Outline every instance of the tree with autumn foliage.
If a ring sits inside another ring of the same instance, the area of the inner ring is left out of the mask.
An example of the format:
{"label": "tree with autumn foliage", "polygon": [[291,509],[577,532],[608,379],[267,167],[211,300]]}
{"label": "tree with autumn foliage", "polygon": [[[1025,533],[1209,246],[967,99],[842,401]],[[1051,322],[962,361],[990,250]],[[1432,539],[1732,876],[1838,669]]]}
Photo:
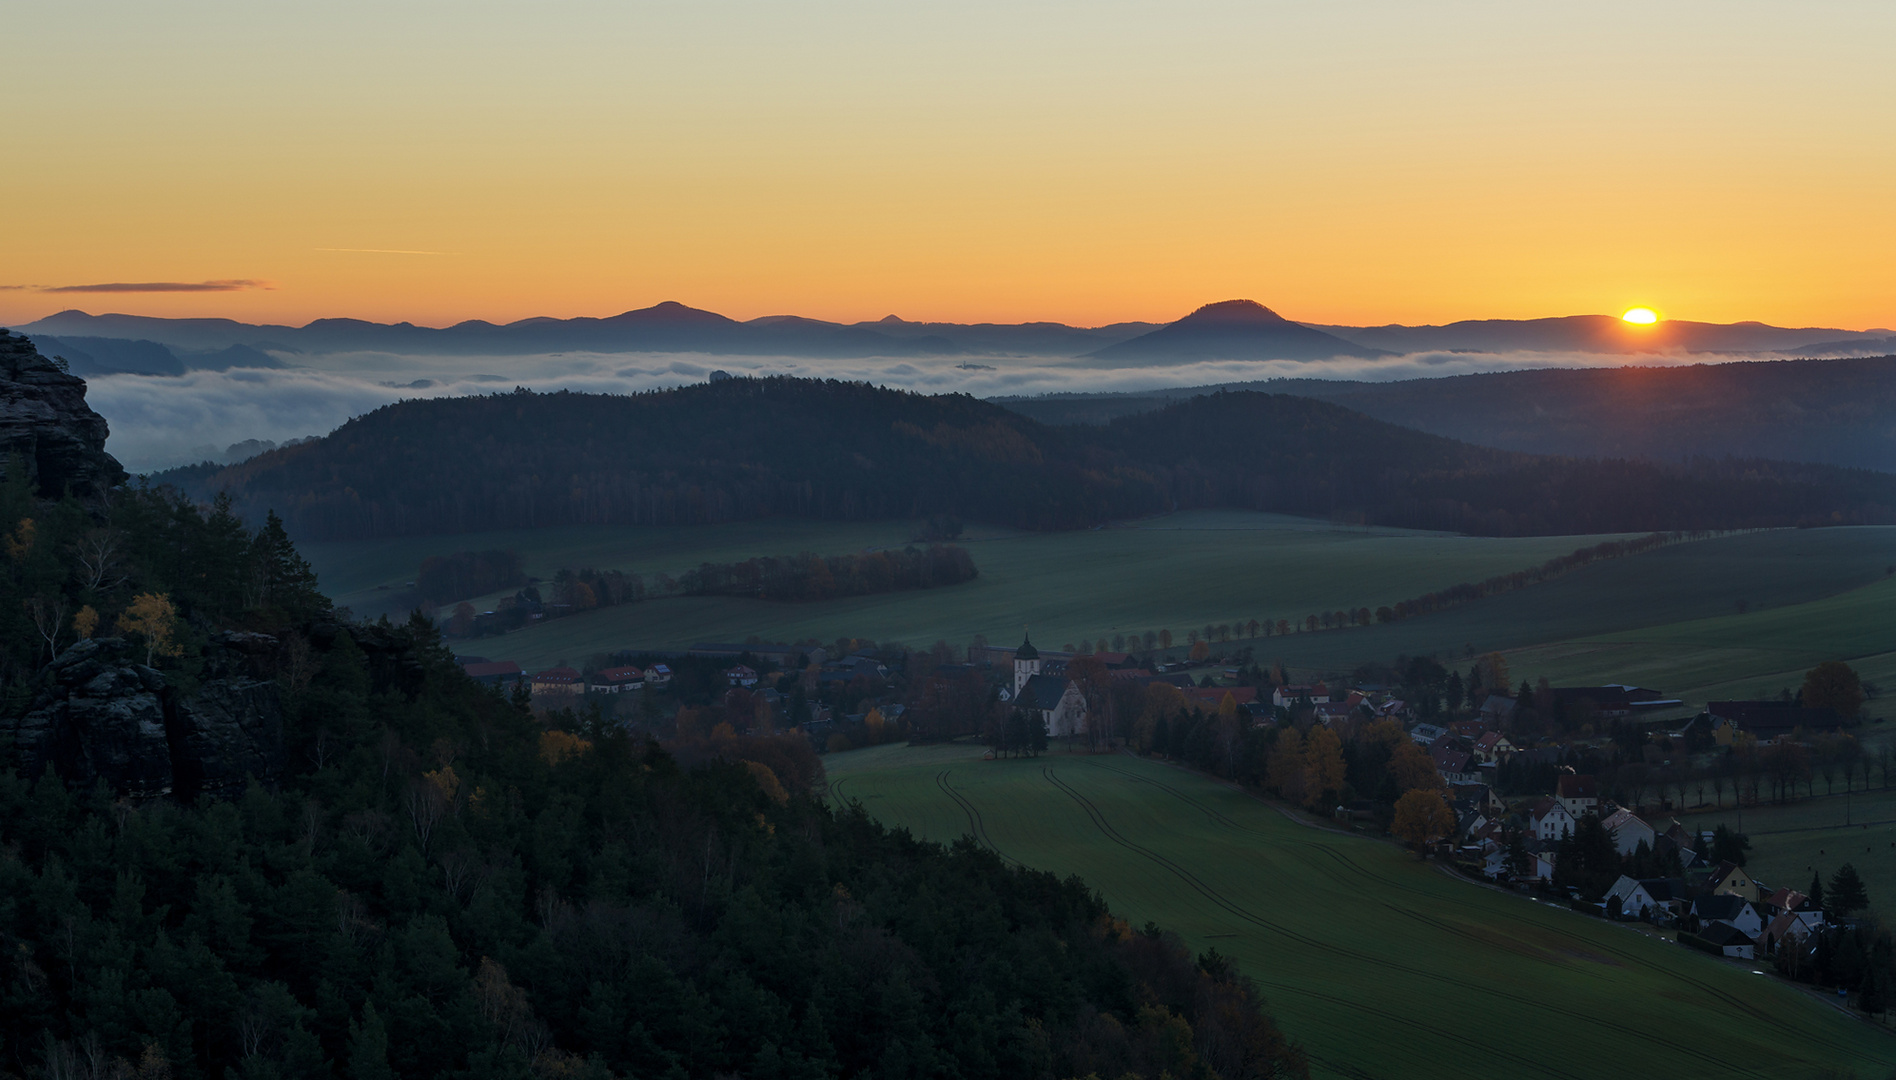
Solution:
{"label": "tree with autumn foliage", "polygon": [[1428,848],[1453,832],[1456,824],[1454,813],[1442,795],[1434,791],[1418,789],[1407,792],[1396,802],[1394,819],[1391,826],[1391,834],[1420,853],[1425,855]]}
{"label": "tree with autumn foliage", "polygon": [[1312,727],[1304,741],[1303,754],[1303,771],[1304,803],[1309,809],[1316,810],[1334,801],[1343,787],[1346,770],[1340,738],[1328,727],[1320,724]]}

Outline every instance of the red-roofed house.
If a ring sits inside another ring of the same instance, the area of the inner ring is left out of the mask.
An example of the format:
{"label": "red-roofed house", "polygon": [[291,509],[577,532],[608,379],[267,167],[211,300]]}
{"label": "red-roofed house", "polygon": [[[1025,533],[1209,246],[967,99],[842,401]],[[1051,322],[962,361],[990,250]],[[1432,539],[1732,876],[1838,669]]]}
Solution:
{"label": "red-roofed house", "polygon": [[580,672],[570,667],[561,666],[534,673],[531,686],[533,694],[577,694],[583,687],[583,680]]}
{"label": "red-roofed house", "polygon": [[1597,812],[1599,804],[1597,779],[1593,776],[1569,774],[1559,775],[1555,796],[1576,820],[1589,812]]}
{"label": "red-roofed house", "polygon": [[476,661],[462,664],[464,672],[475,681],[484,685],[507,684],[517,683],[523,680],[524,673],[518,664],[512,661]]}
{"label": "red-roofed house", "polygon": [[622,666],[596,671],[589,685],[590,692],[597,694],[614,694],[627,691],[637,691],[643,688],[644,673],[637,666]]}

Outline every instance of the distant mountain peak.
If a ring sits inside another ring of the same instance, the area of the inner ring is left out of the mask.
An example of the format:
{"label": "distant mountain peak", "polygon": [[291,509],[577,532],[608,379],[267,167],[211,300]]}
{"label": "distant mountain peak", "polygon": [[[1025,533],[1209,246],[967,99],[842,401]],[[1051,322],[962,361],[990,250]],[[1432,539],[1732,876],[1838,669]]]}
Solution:
{"label": "distant mountain peak", "polygon": [[1204,305],[1178,321],[1175,325],[1244,325],[1281,324],[1289,322],[1273,310],[1253,300],[1247,299],[1233,299]]}

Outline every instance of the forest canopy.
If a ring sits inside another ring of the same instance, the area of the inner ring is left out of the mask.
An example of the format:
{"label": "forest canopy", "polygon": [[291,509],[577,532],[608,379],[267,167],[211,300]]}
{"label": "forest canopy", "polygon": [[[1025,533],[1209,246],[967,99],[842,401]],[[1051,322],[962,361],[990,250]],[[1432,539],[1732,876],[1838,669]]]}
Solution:
{"label": "forest canopy", "polygon": [[354,419],[326,439],[274,451],[213,473],[178,476],[204,497],[226,489],[247,513],[277,507],[295,537],[351,539],[584,524],[655,525],[710,523],[775,515],[852,520],[950,516],[1032,529],[1069,529],[1173,509],[1227,507],[1296,513],[1362,523],[1505,535],[1573,534],[1896,521],[1896,477],[1865,470],[1734,459],[1671,463],[1551,457],[1486,449],[1375,420],[1332,404],[1280,394],[1223,391],[1095,427],[1051,427],[964,394],[930,396],[855,383],[771,377],[743,378],[625,396],[527,392],[398,403]]}

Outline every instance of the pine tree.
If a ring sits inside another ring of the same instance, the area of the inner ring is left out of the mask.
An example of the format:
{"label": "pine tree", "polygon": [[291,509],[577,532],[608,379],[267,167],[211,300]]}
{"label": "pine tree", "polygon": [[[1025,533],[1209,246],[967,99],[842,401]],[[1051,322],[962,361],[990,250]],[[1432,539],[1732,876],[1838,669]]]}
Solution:
{"label": "pine tree", "polygon": [[1838,917],[1844,917],[1855,911],[1867,908],[1869,903],[1865,886],[1852,864],[1845,863],[1832,875],[1828,888],[1829,909]]}
{"label": "pine tree", "polygon": [[361,1022],[350,1024],[350,1044],[348,1066],[349,1080],[395,1080],[387,1058],[388,1040],[386,1031],[372,1001],[364,1003]]}
{"label": "pine tree", "polygon": [[296,550],[289,538],[280,517],[272,510],[250,545],[250,560],[253,576],[253,607],[276,609],[290,620],[301,622],[329,608],[329,602],[320,591],[316,575],[310,565]]}
{"label": "pine tree", "polygon": [[1822,879],[1819,871],[1814,871],[1812,879],[1806,893],[1812,907],[1821,910],[1825,909],[1825,899]]}

